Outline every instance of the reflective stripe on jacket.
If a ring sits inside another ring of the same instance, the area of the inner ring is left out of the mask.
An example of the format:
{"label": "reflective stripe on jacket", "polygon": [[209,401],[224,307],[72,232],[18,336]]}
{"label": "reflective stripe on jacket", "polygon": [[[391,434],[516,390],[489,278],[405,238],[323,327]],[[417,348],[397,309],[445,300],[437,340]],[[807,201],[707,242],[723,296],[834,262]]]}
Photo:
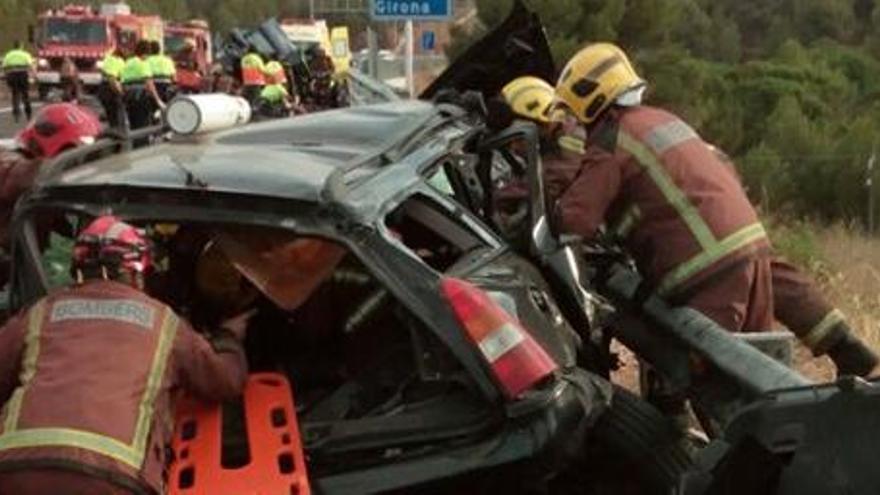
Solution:
{"label": "reflective stripe on jacket", "polygon": [[143,59],[139,57],[131,57],[126,62],[121,74],[121,82],[124,84],[132,84],[145,82],[153,77],[152,71],[149,64]]}
{"label": "reflective stripe on jacket", "polygon": [[768,240],[731,164],[724,161],[688,125],[672,114],[654,107],[613,108],[591,134],[578,170],[569,183],[559,189],[554,214],[561,229],[591,238],[602,223],[615,224],[642,272],[660,294],[671,295],[738,261],[768,250]]}
{"label": "reflective stripe on jacket", "polygon": [[252,53],[244,56],[241,61],[242,74],[243,84],[246,86],[261,86],[265,85],[264,63],[260,56]]}
{"label": "reflective stripe on jacket", "polygon": [[14,49],[6,53],[2,62],[2,68],[7,71],[26,70],[30,68],[33,64],[33,58],[26,50]]}
{"label": "reflective stripe on jacket", "polygon": [[0,471],[5,465],[79,468],[88,473],[101,472],[139,481],[162,494],[162,472],[166,462],[164,448],[172,432],[171,390],[180,386],[208,400],[229,399],[240,392],[247,371],[240,344],[234,343],[217,352],[167,306],[124,284],[97,280],[47,297],[0,330],[0,400],[5,401],[0,418]]}

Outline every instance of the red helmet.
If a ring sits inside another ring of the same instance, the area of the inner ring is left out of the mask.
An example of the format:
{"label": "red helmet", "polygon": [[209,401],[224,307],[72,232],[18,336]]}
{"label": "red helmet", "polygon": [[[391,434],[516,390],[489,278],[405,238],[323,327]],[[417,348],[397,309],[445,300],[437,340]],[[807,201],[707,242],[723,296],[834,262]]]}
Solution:
{"label": "red helmet", "polygon": [[116,273],[123,272],[130,274],[133,284],[136,279],[135,275],[147,273],[152,267],[152,252],[149,242],[138,229],[120,220],[114,216],[106,215],[97,218],[80,233],[76,241],[73,252],[72,266],[74,270],[95,270],[103,267]]}
{"label": "red helmet", "polygon": [[44,106],[26,128],[21,131],[17,137],[20,146],[40,158],[51,158],[67,149],[94,142],[95,138],[99,135],[102,129],[99,119],[92,111],[82,106],[71,103],[58,103]]}

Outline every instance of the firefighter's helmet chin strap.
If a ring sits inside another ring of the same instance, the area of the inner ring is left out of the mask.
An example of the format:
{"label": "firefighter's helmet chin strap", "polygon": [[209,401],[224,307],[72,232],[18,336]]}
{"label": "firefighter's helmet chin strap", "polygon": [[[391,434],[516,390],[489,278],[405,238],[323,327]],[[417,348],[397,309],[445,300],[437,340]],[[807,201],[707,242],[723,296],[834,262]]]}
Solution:
{"label": "firefighter's helmet chin strap", "polygon": [[[139,290],[143,290],[145,286],[144,278],[142,274],[132,271],[128,273],[129,277],[128,284],[132,287]],[[108,281],[121,281],[123,280],[111,277],[106,266],[101,265],[101,279]],[[85,275],[81,269],[75,269],[75,281],[76,285],[83,285],[86,279]]]}

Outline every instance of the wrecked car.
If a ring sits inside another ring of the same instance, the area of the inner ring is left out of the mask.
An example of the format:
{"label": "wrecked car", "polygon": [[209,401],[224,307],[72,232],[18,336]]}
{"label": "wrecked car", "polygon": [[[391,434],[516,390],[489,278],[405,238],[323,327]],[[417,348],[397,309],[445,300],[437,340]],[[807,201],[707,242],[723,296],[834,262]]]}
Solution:
{"label": "wrecked car", "polygon": [[[614,493],[623,485],[635,485],[641,493],[665,493],[691,464],[668,423],[652,408],[589,370],[583,331],[572,326],[541,272],[498,234],[473,198],[474,167],[504,170],[516,166],[504,150],[514,141],[536,142],[536,130],[530,126],[487,135],[470,113],[451,105],[405,101],[345,109],[192,137],[174,137],[167,143],[116,155],[116,144],[107,140],[68,153],[47,167],[31,194],[20,203],[14,222],[11,309],[20,309],[71,279],[65,264],[75,232],[97,215],[111,213],[145,230],[160,253],[159,269],[148,280],[149,291],[204,330],[232,311],[256,308],[245,345],[252,371],[281,373],[292,384],[312,488],[320,493],[441,492],[466,488],[468,493],[551,491],[555,493]],[[244,445],[241,419],[222,434],[231,465],[260,445]],[[235,404],[223,409],[235,418]]]}

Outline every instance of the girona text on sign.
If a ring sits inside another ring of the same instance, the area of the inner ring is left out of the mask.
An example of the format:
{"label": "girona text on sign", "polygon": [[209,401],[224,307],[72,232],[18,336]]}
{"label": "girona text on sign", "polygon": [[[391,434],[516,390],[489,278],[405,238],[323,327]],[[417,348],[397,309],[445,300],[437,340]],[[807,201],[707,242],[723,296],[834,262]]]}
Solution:
{"label": "girona text on sign", "polygon": [[411,18],[416,19],[421,18],[425,19],[428,18],[432,19],[445,18],[451,16],[451,2],[448,0],[373,0],[372,16],[377,19],[389,19]]}
{"label": "girona text on sign", "polygon": [[382,15],[429,15],[432,13],[431,6],[428,2],[417,2],[419,1],[388,2],[381,0],[377,0],[376,7],[377,14]]}

